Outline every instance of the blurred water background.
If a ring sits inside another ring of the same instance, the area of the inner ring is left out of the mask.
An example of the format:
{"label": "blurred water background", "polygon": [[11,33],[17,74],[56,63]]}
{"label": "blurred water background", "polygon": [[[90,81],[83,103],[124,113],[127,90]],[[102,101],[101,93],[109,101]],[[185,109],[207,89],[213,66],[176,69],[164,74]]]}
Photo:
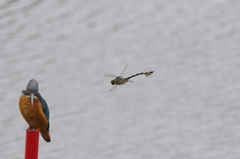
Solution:
{"label": "blurred water background", "polygon": [[[51,159],[55,158],[62,159],[173,159],[240,159],[240,100],[239,96],[240,88],[239,80],[240,76],[240,2],[236,0],[187,0],[183,1],[173,0],[153,0],[149,1],[139,0],[124,0],[120,1],[102,0],[57,0],[53,1],[39,0],[1,0],[0,5],[0,117],[0,159],[20,159],[24,157],[25,131],[28,126],[19,111],[18,103],[22,90],[26,88],[28,81],[33,78],[37,79],[40,88],[40,92],[47,102],[50,110],[50,123],[51,143],[47,143],[40,137],[39,159]],[[128,62],[129,67],[125,77],[144,71],[155,71],[150,77],[140,76],[133,79],[134,83],[129,83],[113,93],[109,93],[112,78],[104,77],[107,72],[118,76]]]}

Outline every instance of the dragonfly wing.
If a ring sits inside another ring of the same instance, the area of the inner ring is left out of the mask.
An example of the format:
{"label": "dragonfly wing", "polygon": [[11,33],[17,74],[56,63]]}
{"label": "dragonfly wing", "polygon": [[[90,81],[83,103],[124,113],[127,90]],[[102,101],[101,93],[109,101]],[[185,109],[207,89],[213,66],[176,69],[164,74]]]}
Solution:
{"label": "dragonfly wing", "polygon": [[121,77],[127,69],[128,68],[128,64],[127,64],[124,69],[120,75]]}
{"label": "dragonfly wing", "polygon": [[113,86],[110,90],[111,93],[115,92],[118,88],[119,86],[120,85],[117,85]]}

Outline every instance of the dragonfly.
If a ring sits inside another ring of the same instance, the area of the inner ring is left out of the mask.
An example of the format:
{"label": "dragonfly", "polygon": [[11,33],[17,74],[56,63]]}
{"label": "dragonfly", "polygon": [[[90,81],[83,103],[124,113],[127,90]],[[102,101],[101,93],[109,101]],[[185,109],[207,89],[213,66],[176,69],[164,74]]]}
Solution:
{"label": "dragonfly", "polygon": [[124,74],[128,67],[128,64],[127,64],[124,69],[121,73],[120,76],[110,75],[105,75],[111,77],[115,77],[115,79],[111,80],[111,84],[114,85],[110,90],[110,92],[111,92],[116,89],[118,85],[122,85],[126,83],[127,82],[131,82],[131,83],[134,81],[130,80],[130,79],[137,76],[144,74],[147,78],[149,76],[155,71],[145,72],[137,73],[137,74],[130,76],[126,78],[122,77],[123,73]]}

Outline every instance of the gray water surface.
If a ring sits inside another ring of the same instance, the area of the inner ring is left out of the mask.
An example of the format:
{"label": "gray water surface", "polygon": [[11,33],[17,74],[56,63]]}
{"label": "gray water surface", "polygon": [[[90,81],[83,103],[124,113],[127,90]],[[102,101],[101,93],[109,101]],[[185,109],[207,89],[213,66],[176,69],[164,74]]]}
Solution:
{"label": "gray water surface", "polygon": [[[50,111],[50,123],[51,143],[47,143],[40,137],[39,159],[45,159],[156,159],[240,159],[240,100],[239,96],[240,60],[240,2],[232,0],[193,1],[189,0],[182,1],[172,0],[168,1],[160,0],[145,1],[135,0],[110,1],[106,0],[75,0],[71,1],[61,0],[52,1],[28,0],[2,0],[0,4],[0,115],[0,159],[24,159],[25,131],[28,127],[21,115],[18,106],[21,90],[25,89],[29,80],[33,78],[37,79],[41,94],[48,103]],[[128,83],[113,93],[109,93],[112,78],[104,77],[105,73],[119,75],[128,62],[129,67],[125,77],[144,71],[155,71],[150,77],[140,76],[133,78],[134,83]]]}

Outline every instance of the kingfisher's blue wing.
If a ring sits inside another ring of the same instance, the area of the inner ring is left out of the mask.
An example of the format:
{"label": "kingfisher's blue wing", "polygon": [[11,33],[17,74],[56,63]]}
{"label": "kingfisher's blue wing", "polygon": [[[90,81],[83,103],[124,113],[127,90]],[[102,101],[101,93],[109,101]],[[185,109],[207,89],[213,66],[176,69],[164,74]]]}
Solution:
{"label": "kingfisher's blue wing", "polygon": [[50,117],[49,110],[47,103],[44,99],[44,98],[41,97],[40,93],[37,93],[37,95],[39,98],[42,105],[42,110],[48,121],[47,129],[49,132],[49,125],[50,127],[49,120]]}
{"label": "kingfisher's blue wing", "polygon": [[26,90],[22,90],[22,93],[25,95],[29,95],[29,94]]}
{"label": "kingfisher's blue wing", "polygon": [[[49,110],[47,103],[44,99],[45,98],[41,98],[43,97],[39,94],[41,93],[37,93],[36,95],[39,99],[42,105],[42,110],[48,121],[49,121],[50,115]],[[49,122],[48,123],[48,130],[49,128]]]}
{"label": "kingfisher's blue wing", "polygon": [[50,116],[48,106],[46,101],[45,101],[41,96],[40,101],[42,105],[43,110],[42,108],[42,110],[48,120],[49,120]]}

